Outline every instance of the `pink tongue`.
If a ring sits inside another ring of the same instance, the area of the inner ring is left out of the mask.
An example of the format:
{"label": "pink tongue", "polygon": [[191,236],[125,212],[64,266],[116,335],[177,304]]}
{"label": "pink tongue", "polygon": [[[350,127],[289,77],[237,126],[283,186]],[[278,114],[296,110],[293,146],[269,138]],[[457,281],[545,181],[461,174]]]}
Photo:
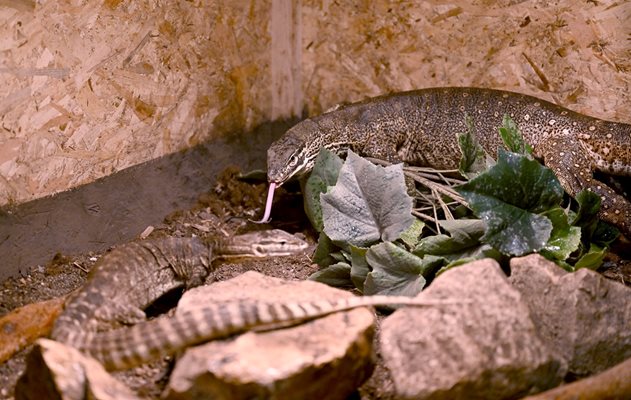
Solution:
{"label": "pink tongue", "polygon": [[276,187],[276,183],[275,182],[271,182],[269,187],[266,204],[265,210],[263,218],[259,221],[252,221],[255,223],[267,223],[270,221],[270,217],[274,192]]}

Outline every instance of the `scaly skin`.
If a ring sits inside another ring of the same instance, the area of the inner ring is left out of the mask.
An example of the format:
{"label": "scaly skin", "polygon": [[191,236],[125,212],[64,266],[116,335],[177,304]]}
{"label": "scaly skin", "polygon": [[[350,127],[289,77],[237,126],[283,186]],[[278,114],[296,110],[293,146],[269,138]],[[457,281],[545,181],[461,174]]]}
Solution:
{"label": "scaly skin", "polygon": [[400,93],[369,99],[303,121],[292,128],[268,149],[268,181],[278,187],[295,175],[309,171],[320,148],[324,147],[334,150],[350,149],[362,155],[386,160],[442,169],[456,169],[461,156],[456,134],[466,132],[465,115],[469,115],[473,122],[478,141],[489,154],[496,156],[497,150],[502,145],[498,130],[506,113],[516,122],[526,140],[533,148],[534,154],[555,172],[565,190],[574,197],[584,188],[601,195],[602,203],[600,217],[620,229],[625,236],[631,239],[631,203],[603,183],[592,178],[596,169],[610,174],[631,176],[631,125],[603,120],[583,115],[534,97],[505,91],[473,88],[433,88]]}
{"label": "scaly skin", "polygon": [[85,285],[66,302],[65,309],[56,321],[50,336],[54,339],[73,346],[84,341],[85,336],[101,330],[109,330],[112,326],[134,324],[146,320],[144,309],[164,294],[179,287],[192,287],[200,285],[212,270],[212,261],[216,258],[239,257],[260,257],[283,256],[300,253],[307,247],[307,243],[295,236],[281,230],[265,230],[239,235],[228,238],[216,238],[204,241],[199,238],[168,238],[148,240],[122,245],[103,256],[91,272]]}
{"label": "scaly skin", "polygon": [[308,320],[359,307],[393,305],[404,305],[418,307],[445,306],[454,305],[461,306],[469,301],[447,300],[424,300],[401,296],[370,296],[358,297],[352,296],[336,300],[330,300],[277,303],[263,303],[252,301],[239,301],[205,304],[185,312],[177,313],[171,317],[163,317],[125,328],[105,332],[85,334],[71,346],[97,359],[109,370],[117,370],[129,368],[175,353],[189,346],[253,329],[266,330],[295,325]]}

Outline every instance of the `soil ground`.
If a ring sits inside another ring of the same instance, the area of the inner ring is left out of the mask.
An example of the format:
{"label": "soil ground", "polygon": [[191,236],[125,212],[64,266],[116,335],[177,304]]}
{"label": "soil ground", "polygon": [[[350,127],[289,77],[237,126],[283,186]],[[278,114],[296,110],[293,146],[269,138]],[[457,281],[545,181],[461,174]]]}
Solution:
{"label": "soil ground", "polygon": [[[249,184],[236,179],[238,171],[230,167],[221,174],[216,184],[209,193],[202,195],[194,208],[176,212],[167,217],[162,224],[153,227],[150,237],[196,235],[201,236],[234,234],[260,229],[268,229],[270,225],[257,225],[247,221],[261,215],[267,189],[265,184]],[[91,268],[102,254],[90,253],[71,257],[58,253],[45,265],[34,266],[27,275],[8,279],[0,284],[0,317],[18,307],[62,296],[81,286]],[[313,251],[313,247],[304,254],[291,257],[252,260],[216,261],[217,269],[208,277],[207,282],[229,279],[249,270],[254,270],[264,274],[290,280],[303,280],[319,268],[310,261],[309,255]],[[302,209],[302,199],[297,189],[290,187],[277,190],[277,198],[270,226],[302,235],[314,246],[317,238],[316,232],[311,229]],[[157,398],[167,382],[170,364],[167,360],[116,374],[118,378],[142,395]],[[25,367],[25,357],[30,350],[29,346],[0,366],[0,399],[12,398],[14,385]],[[380,399],[387,398],[388,389],[392,384],[385,369],[378,365],[372,377],[354,397],[365,399]],[[627,284],[631,283],[631,264],[616,254],[611,254],[605,264],[604,275]],[[628,250],[628,243],[618,245],[617,252],[622,253]]]}

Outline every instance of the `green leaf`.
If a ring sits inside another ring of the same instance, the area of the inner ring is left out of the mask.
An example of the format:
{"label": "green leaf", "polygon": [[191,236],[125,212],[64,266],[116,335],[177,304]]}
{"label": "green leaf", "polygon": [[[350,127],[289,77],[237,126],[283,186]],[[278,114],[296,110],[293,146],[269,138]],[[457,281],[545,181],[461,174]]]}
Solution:
{"label": "green leaf", "polygon": [[503,117],[503,125],[499,128],[499,132],[504,144],[510,152],[531,156],[533,150],[531,146],[525,142],[521,133],[514,121],[506,114]]}
{"label": "green leaf", "polygon": [[579,259],[574,266],[574,269],[577,270],[583,268],[587,268],[593,270],[598,269],[602,263],[606,252],[606,249],[592,243],[588,252]]}
{"label": "green leaf", "polygon": [[420,292],[426,283],[425,279],[422,274],[424,270],[432,267],[421,259],[390,242],[385,242],[372,246],[367,252],[366,257],[368,264],[372,267],[372,271],[367,275],[364,285],[364,294],[369,295],[380,294],[414,296]]}
{"label": "green leaf", "polygon": [[353,285],[350,276],[351,267],[348,263],[339,262],[312,274],[308,279],[336,287],[352,287]]}
{"label": "green leaf", "polygon": [[419,241],[419,239],[425,226],[425,223],[418,219],[414,219],[412,225],[400,235],[400,239],[405,243],[408,248],[413,248]]}
{"label": "green leaf", "polygon": [[440,226],[449,232],[450,235],[443,234],[431,236],[422,239],[413,252],[417,256],[422,257],[427,254],[438,255],[449,255],[458,254],[472,247],[476,247],[480,246],[480,239],[484,233],[485,227],[484,222],[478,219],[463,219],[459,220],[443,220],[439,221]]}
{"label": "green leaf", "polygon": [[498,163],[472,180],[455,188],[466,199],[474,213],[486,223],[486,230],[482,240],[507,255],[520,255],[540,250],[548,242],[552,229],[552,222],[546,217],[538,214],[558,205],[561,201],[564,193],[557,179],[551,170],[542,166],[536,160],[530,160],[525,156],[498,149]]}
{"label": "green leaf", "polygon": [[343,164],[342,159],[334,153],[322,147],[315,160],[313,170],[309,177],[306,181],[303,189],[304,193],[304,210],[312,225],[319,232],[323,230],[322,209],[320,199],[320,194],[326,192],[328,187],[335,185],[338,178],[339,172]]}
{"label": "green leaf", "polygon": [[513,206],[507,205],[498,205],[498,209],[491,211],[485,211],[478,214],[487,223],[487,230],[482,240],[494,247],[504,254],[517,256],[541,250],[550,238],[552,230],[552,224],[549,219],[544,216],[534,214]]}
{"label": "green leaf", "polygon": [[445,265],[437,273],[441,273],[448,269],[466,262],[488,257],[493,258],[499,261],[502,257],[500,253],[489,245],[479,242],[485,231],[485,224],[480,220],[472,220],[463,219],[455,220],[439,221],[441,227],[448,231],[450,235],[443,234],[439,235],[429,236],[421,240],[418,246],[414,249],[413,254],[423,258],[424,260],[430,255],[442,257]]}
{"label": "green leaf", "polygon": [[571,225],[579,226],[583,231],[584,240],[589,240],[596,228],[598,221],[598,214],[601,204],[601,198],[596,194],[587,190],[583,190],[577,194],[575,198],[578,204],[578,210],[571,221]]}
{"label": "green leaf", "polygon": [[581,228],[574,226],[570,226],[567,215],[563,209],[559,207],[555,207],[543,213],[551,222],[553,227],[550,238],[540,253],[549,259],[560,260],[566,260],[572,253],[578,249],[581,242]]}
{"label": "green leaf", "polygon": [[601,247],[607,247],[619,237],[620,231],[616,228],[603,221],[599,220],[595,230],[592,235],[591,241]]}
{"label": "green leaf", "polygon": [[330,253],[331,257],[338,262],[342,262],[347,263],[350,261],[349,258],[349,254],[342,250]]}
{"label": "green leaf", "polygon": [[601,221],[598,216],[601,204],[601,198],[593,191],[583,190],[577,194],[575,199],[579,206],[577,212],[572,220],[571,224],[581,227],[582,233],[582,240],[585,245],[592,242],[602,247],[606,247],[614,241],[619,235],[619,231],[615,228]]}
{"label": "green leaf", "polygon": [[336,262],[335,258],[330,255],[339,248],[329,239],[324,232],[321,232],[319,236],[318,242],[313,256],[313,262],[322,267],[328,267]]}
{"label": "green leaf", "polygon": [[476,139],[474,126],[469,115],[465,115],[465,121],[468,131],[465,133],[461,133],[457,135],[459,147],[462,155],[459,164],[459,171],[461,175],[469,179],[471,179],[487,169],[494,164],[493,159],[489,156]]}
{"label": "green leaf", "polygon": [[412,200],[407,193],[401,164],[385,167],[377,166],[349,151],[347,158],[340,171],[337,183],[326,193],[321,194],[321,199],[324,227],[324,231],[334,242],[344,242],[357,246],[367,246],[379,240],[388,241],[396,240],[413,222],[414,218],[411,214]]}
{"label": "green leaf", "polygon": [[358,247],[354,246],[350,246],[351,252],[351,266],[350,277],[352,281],[356,288],[363,292],[364,288],[364,283],[368,274],[372,271],[367,261],[366,256],[368,248]]}

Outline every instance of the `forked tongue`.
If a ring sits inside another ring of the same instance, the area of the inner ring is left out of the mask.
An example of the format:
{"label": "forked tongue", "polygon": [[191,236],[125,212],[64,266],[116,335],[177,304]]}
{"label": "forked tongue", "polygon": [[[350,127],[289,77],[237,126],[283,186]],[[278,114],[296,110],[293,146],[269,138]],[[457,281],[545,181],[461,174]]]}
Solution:
{"label": "forked tongue", "polygon": [[263,218],[259,221],[253,221],[251,222],[258,223],[267,223],[271,220],[270,219],[272,204],[273,197],[276,186],[276,182],[270,182],[267,198],[264,214]]}

